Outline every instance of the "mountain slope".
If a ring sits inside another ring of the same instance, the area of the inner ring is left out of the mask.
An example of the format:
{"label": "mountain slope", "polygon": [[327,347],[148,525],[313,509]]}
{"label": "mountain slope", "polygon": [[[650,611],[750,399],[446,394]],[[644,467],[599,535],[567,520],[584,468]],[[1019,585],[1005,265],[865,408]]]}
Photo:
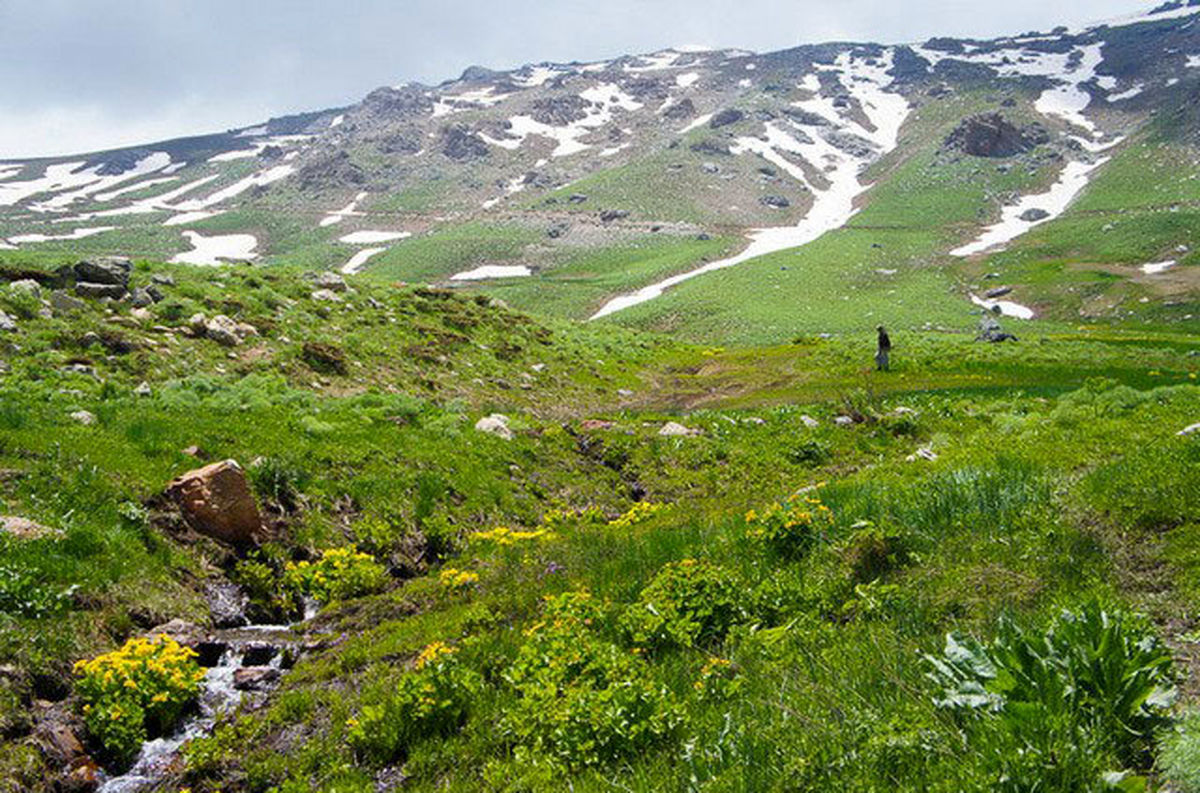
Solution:
{"label": "mountain slope", "polygon": [[[1200,75],[1200,37],[1193,7],[1169,4],[1145,15],[1091,27],[983,41],[937,38],[919,45],[825,44],[762,54],[733,50],[672,50],[596,63],[539,64],[503,73],[475,67],[434,88],[411,84],[378,89],[354,106],[284,119],[228,133],[76,158],[0,164],[0,244],[11,258],[31,260],[71,252],[111,252],[205,264],[226,259],[375,272],[391,279],[483,288],[521,305],[581,319],[596,315],[708,337],[779,339],[804,330],[838,331],[827,298],[902,325],[961,324],[990,288],[979,276],[994,272],[1016,289],[1000,308],[1018,317],[1161,322],[1184,321],[1194,307],[1187,226],[1140,248],[1098,251],[1069,231],[1089,199],[1089,182],[1130,184],[1129,176],[1105,177],[1119,165],[1127,172],[1143,157],[1196,161],[1197,126],[1190,110]],[[1191,180],[1183,177],[1114,198],[1135,213],[1189,204]],[[1034,278],[1043,254],[1028,254],[1019,270],[1004,266],[1035,240],[1059,241],[1062,250],[1044,271],[1066,275]],[[1073,298],[1075,265],[1108,267],[1102,284],[1089,280],[1086,300]],[[841,291],[832,287],[866,262],[880,283]],[[1141,264],[1175,261],[1173,272],[1142,273]],[[888,311],[892,289],[905,297],[896,311]]]}

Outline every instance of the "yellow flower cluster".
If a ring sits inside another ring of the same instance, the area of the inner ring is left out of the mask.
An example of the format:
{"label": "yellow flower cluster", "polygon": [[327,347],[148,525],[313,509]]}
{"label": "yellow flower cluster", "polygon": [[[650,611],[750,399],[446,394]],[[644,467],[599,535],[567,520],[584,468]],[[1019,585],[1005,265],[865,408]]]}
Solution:
{"label": "yellow flower cluster", "polygon": [[284,576],[286,586],[299,593],[311,596],[324,603],[339,599],[367,594],[381,589],[386,581],[386,570],[369,554],[361,552],[352,546],[324,550],[320,559],[314,562],[304,561],[286,564]]}
{"label": "yellow flower cluster", "polygon": [[439,575],[439,580],[442,586],[452,589],[461,589],[476,583],[479,581],[479,576],[476,572],[465,570],[461,570],[454,568],[444,568]]}
{"label": "yellow flower cluster", "polygon": [[701,669],[699,679],[695,681],[694,686],[695,690],[703,690],[708,679],[715,675],[722,674],[732,668],[732,662],[726,659],[714,656],[709,658]]}
{"label": "yellow flower cluster", "polygon": [[182,688],[189,688],[199,683],[205,675],[193,661],[198,653],[184,646],[165,634],[152,639],[138,637],[128,640],[121,648],[89,660],[78,661],[74,666],[75,673],[86,679],[101,682],[105,685],[138,690],[146,676],[152,676]]}
{"label": "yellow flower cluster", "polygon": [[558,536],[548,529],[542,528],[530,531],[524,531],[512,529],[505,527],[498,527],[487,531],[474,532],[468,538],[470,543],[490,542],[500,546],[510,546],[534,540],[551,540]]}
{"label": "yellow flower cluster", "polygon": [[416,669],[421,669],[444,658],[454,654],[457,649],[441,641],[434,641],[425,647],[418,656],[414,665]]}
{"label": "yellow flower cluster", "polygon": [[627,528],[650,519],[660,512],[668,508],[668,503],[636,502],[629,510],[619,517],[609,522],[609,526],[617,528]]}

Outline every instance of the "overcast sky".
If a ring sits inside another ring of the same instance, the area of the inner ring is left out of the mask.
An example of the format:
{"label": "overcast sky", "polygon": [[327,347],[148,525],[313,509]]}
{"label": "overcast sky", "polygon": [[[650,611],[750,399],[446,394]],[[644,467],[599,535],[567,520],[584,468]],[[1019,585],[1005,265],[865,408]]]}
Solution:
{"label": "overcast sky", "polygon": [[1129,0],[829,0],[336,0],[0,0],[0,158],[82,152],[250,125],[275,115],[353,103],[374,87],[413,80],[432,84],[457,75],[470,64],[507,68],[538,61],[594,60],[682,44],[739,47],[760,52],[827,40],[905,42],[940,34],[986,37],[1081,23],[1148,9],[1157,3]]}

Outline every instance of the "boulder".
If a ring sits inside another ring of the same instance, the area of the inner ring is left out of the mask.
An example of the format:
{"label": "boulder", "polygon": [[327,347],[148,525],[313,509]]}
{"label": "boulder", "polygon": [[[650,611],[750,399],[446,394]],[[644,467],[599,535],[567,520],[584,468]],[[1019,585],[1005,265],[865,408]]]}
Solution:
{"label": "boulder", "polygon": [[1003,331],[999,322],[993,315],[985,315],[980,319],[978,333],[975,340],[983,342],[995,343],[1007,341],[1018,341],[1017,337],[1013,335]]}
{"label": "boulder", "polygon": [[204,336],[224,346],[236,346],[240,344],[242,339],[238,332],[238,324],[230,318],[224,315],[218,315],[204,322]]}
{"label": "boulder", "polygon": [[0,516],[0,534],[6,534],[21,540],[36,539],[53,535],[61,535],[62,532],[45,526],[28,519],[17,516]]}
{"label": "boulder", "polygon": [[272,667],[260,666],[258,667],[245,667],[237,669],[234,673],[233,678],[234,688],[240,691],[259,691],[263,690],[279,679],[281,674],[280,670]]}
{"label": "boulder", "polygon": [[2,311],[0,311],[0,332],[16,332],[18,329],[16,322],[8,315]]}
{"label": "boulder", "polygon": [[119,286],[124,289],[128,287],[131,272],[133,268],[130,259],[123,257],[104,257],[95,259],[79,261],[74,267],[74,274],[77,282],[83,282],[115,286]]}
{"label": "boulder", "polygon": [[244,471],[235,460],[224,460],[186,473],[171,482],[165,491],[178,505],[188,525],[200,534],[236,545],[254,544],[262,528],[262,521]]}
{"label": "boulder", "polygon": [[156,302],[150,293],[148,288],[136,288],[131,293],[130,303],[136,308],[145,308]]}
{"label": "boulder", "polygon": [[602,211],[599,216],[601,221],[606,223],[628,217],[630,213],[626,210],[621,210],[612,209]]}
{"label": "boulder", "polygon": [[193,623],[176,618],[156,626],[146,632],[145,637],[149,639],[156,639],[164,635],[183,646],[194,650],[202,644],[207,641],[208,637],[204,629]]}
{"label": "boulder", "polygon": [[854,420],[849,416],[836,416],[834,419],[834,423],[838,426],[842,426],[845,427],[854,425]]}
{"label": "boulder", "polygon": [[116,284],[108,284],[78,281],[75,285],[75,294],[80,297],[91,299],[98,299],[107,298],[119,300],[126,294],[127,290],[125,286]]}
{"label": "boulder", "polygon": [[1047,210],[1039,208],[1030,208],[1019,215],[1020,220],[1031,223],[1046,219],[1051,216]]}
{"label": "boulder", "polygon": [[45,757],[52,765],[60,767],[70,765],[79,758],[86,756],[84,748],[72,727],[68,724],[55,720],[50,720],[39,725],[34,734],[34,741]]}
{"label": "boulder", "polygon": [[1010,293],[1014,290],[1009,286],[1001,286],[989,290],[985,292],[985,297],[991,299],[1001,297]]}
{"label": "boulder", "polygon": [[722,110],[714,115],[709,122],[710,129],[716,129],[736,123],[746,117],[742,111],[732,108]]}
{"label": "boulder", "polygon": [[87,304],[82,301],[77,299],[66,292],[61,290],[53,290],[49,296],[50,309],[56,314],[66,314],[81,311],[87,307]]}
{"label": "boulder", "polygon": [[10,283],[9,288],[12,292],[25,294],[35,298],[40,297],[41,291],[41,286],[37,281],[30,279],[22,279]]}
{"label": "boulder", "polygon": [[506,440],[510,440],[515,436],[508,425],[509,418],[502,414],[492,414],[478,420],[474,426],[475,430],[481,432],[495,435]]}
{"label": "boulder", "polygon": [[660,428],[657,434],[663,437],[679,437],[699,435],[700,430],[687,427],[679,423],[671,421],[665,424]]}
{"label": "boulder", "polygon": [[790,206],[790,202],[786,197],[777,195],[766,195],[759,198],[759,203],[770,208],[782,209]]}
{"label": "boulder", "polygon": [[315,301],[332,302],[341,302],[342,300],[341,296],[335,292],[329,289],[317,289],[311,293],[310,298]]}
{"label": "boulder", "polygon": [[79,756],[69,766],[65,774],[58,780],[56,789],[65,793],[92,793],[97,790],[105,776],[102,770],[89,756]]}
{"label": "boulder", "polygon": [[95,415],[88,411],[84,410],[78,410],[70,414],[70,418],[79,423],[85,426],[89,426],[95,423],[97,419]]}
{"label": "boulder", "polygon": [[819,426],[819,422],[814,418],[806,414],[802,414],[800,417],[800,421],[809,429],[813,429]]}
{"label": "boulder", "polygon": [[347,291],[347,285],[343,277],[335,272],[327,271],[320,274],[315,283],[318,289],[326,289],[335,292],[343,292]]}
{"label": "boulder", "polygon": [[152,283],[165,286],[172,286],[176,284],[172,276],[165,274],[153,274],[151,278]]}

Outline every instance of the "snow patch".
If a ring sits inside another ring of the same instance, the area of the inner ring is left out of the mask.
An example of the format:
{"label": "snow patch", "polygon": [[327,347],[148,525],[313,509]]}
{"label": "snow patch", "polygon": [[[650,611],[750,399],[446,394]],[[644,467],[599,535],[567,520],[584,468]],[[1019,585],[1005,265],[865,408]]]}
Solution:
{"label": "snow patch", "polygon": [[345,120],[345,114],[339,114],[330,121],[329,127],[332,128],[340,126]]}
{"label": "snow patch", "polygon": [[357,205],[369,195],[365,192],[360,192],[356,196],[346,207],[328,214],[319,221],[319,227],[327,227],[339,223],[347,217],[363,214],[357,211]]}
{"label": "snow patch", "polygon": [[194,211],[192,212],[186,212],[170,217],[161,224],[165,227],[193,224],[224,213],[221,211]]}
{"label": "snow patch", "polygon": [[714,114],[712,113],[708,113],[694,119],[684,127],[679,130],[677,134],[685,134],[706,124],[713,118]]}
{"label": "snow patch", "polygon": [[696,83],[701,78],[698,72],[689,72],[675,76],[675,81],[676,85],[681,88],[686,88]]}
{"label": "snow patch", "polygon": [[183,263],[210,266],[217,266],[223,264],[228,260],[244,260],[256,258],[257,239],[251,234],[235,234],[206,237],[194,231],[184,231],[183,235],[192,246],[192,250],[178,254],[171,259],[170,263]]}
{"label": "snow patch", "polygon": [[339,238],[339,242],[347,244],[368,244],[393,241],[411,236],[411,232],[401,231],[393,231],[364,230],[350,233]]}
{"label": "snow patch", "polygon": [[1144,91],[1144,84],[1138,83],[1125,91],[1107,96],[1107,102],[1112,103],[1132,98],[1140,94]]}
{"label": "snow patch", "polygon": [[358,272],[365,263],[371,258],[388,249],[385,247],[374,247],[372,248],[364,248],[353,255],[340,269],[342,273],[351,274]]}
{"label": "snow patch", "polygon": [[59,235],[47,235],[35,233],[14,236],[7,238],[10,243],[18,244],[37,243],[51,241],[63,241],[78,240],[113,230],[117,227],[107,226],[100,227],[78,228],[67,234]]}
{"label": "snow patch", "polygon": [[[1001,220],[983,231],[976,240],[951,251],[950,255],[958,257],[970,256],[1009,242],[1034,227],[1058,217],[1081,190],[1086,186],[1093,171],[1108,161],[1107,157],[1093,163],[1073,162],[1067,163],[1055,184],[1045,193],[1024,196],[1014,205],[1003,208]],[[1048,213],[1045,217],[1035,220],[1022,220],[1020,216],[1031,209],[1039,209]]]}
{"label": "snow patch", "polygon": [[484,265],[474,269],[458,273],[451,276],[451,280],[479,280],[530,276],[532,273],[529,267],[522,265]]}
{"label": "snow patch", "polygon": [[971,299],[973,303],[990,311],[998,310],[1003,316],[1027,320],[1033,319],[1035,315],[1032,309],[1011,301],[985,299],[972,294]]}

